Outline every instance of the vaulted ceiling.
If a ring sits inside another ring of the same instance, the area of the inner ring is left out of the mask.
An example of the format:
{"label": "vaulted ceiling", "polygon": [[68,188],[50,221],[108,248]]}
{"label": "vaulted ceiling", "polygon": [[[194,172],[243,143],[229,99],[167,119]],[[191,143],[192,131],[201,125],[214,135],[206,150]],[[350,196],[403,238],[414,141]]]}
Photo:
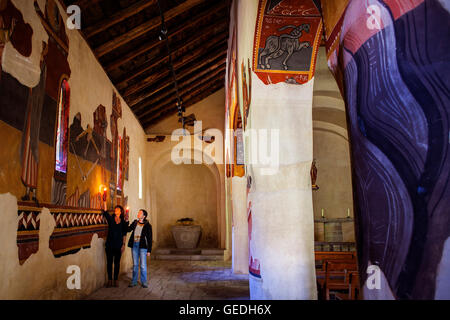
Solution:
{"label": "vaulted ceiling", "polygon": [[[161,32],[161,18],[157,0],[62,0],[64,6],[79,5],[82,13],[82,25],[81,32],[112,81],[141,123],[144,129],[148,129],[164,119],[177,113],[175,88],[169,62],[169,56],[165,41],[159,39]],[[167,36],[172,55],[172,64],[176,74],[180,94],[185,108],[200,101],[222,88],[224,84],[229,20],[230,0],[160,0],[168,32]]]}

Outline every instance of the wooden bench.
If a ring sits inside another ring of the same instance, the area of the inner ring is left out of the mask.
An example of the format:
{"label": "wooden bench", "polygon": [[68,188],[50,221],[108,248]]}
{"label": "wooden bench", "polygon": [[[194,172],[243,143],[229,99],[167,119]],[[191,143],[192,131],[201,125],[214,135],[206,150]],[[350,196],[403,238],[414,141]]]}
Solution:
{"label": "wooden bench", "polygon": [[[343,260],[339,261],[327,261],[325,264],[325,277],[322,279],[317,279],[317,282],[320,296],[326,300],[330,300],[330,290],[336,290],[347,291],[348,294],[350,281],[349,280],[349,275],[357,271],[357,267],[356,260]],[[340,273],[341,276],[337,276],[336,272]]]}
{"label": "wooden bench", "polygon": [[360,284],[359,273],[356,271],[350,271],[348,277],[348,293],[346,293],[336,292],[335,295],[338,300],[356,300],[360,298]]}
{"label": "wooden bench", "polygon": [[[315,252],[315,259],[316,263],[318,262],[320,266],[318,269],[316,266],[316,275],[319,279],[325,276],[325,265],[327,261],[354,261],[356,264],[356,252]],[[339,271],[335,273],[339,274]]]}
{"label": "wooden bench", "polygon": [[315,252],[315,260],[351,260],[355,259],[356,261],[356,252],[348,251],[350,252],[328,252],[319,251]]}

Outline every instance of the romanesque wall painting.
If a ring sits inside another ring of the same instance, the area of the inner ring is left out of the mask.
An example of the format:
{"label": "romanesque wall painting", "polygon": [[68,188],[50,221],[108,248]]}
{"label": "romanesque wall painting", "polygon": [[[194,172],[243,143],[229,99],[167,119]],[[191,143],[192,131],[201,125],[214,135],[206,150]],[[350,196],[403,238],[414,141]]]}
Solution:
{"label": "romanesque wall painting", "polygon": [[252,82],[251,73],[252,73],[250,60],[249,58],[247,65],[242,60],[241,69],[242,92],[243,100],[243,129],[245,130],[247,126],[250,109],[252,94]]}
{"label": "romanesque wall painting", "polygon": [[248,226],[249,248],[249,273],[253,276],[257,278],[261,279],[261,267],[260,262],[258,258],[254,257],[252,250],[251,242],[252,238],[252,230],[253,232],[252,223],[252,202],[248,200],[248,195],[251,189],[252,185],[252,179],[251,175],[247,175],[247,187],[246,191],[247,201],[247,208]]}
{"label": "romanesque wall painting", "polygon": [[30,57],[32,50],[32,45],[31,40],[33,31],[30,25],[24,22],[22,13],[18,10],[10,0],[0,0],[0,80],[1,82],[2,68],[2,61],[3,51],[6,43],[10,42],[17,51],[24,57]]}
{"label": "romanesque wall painting", "polygon": [[[227,60],[225,88],[226,108],[225,113],[225,128],[227,129],[225,135],[225,157],[226,177],[232,177],[234,172],[233,168],[234,156],[234,137],[230,135],[230,131],[233,127],[234,114],[237,108],[239,108],[238,100],[237,75],[237,26],[233,14],[230,26],[230,37],[227,55]],[[232,12],[234,12],[236,5],[234,5]]]}
{"label": "romanesque wall painting", "polygon": [[275,84],[281,82],[296,84],[304,84],[313,78],[317,54],[322,34],[322,22],[319,1],[279,0],[260,0],[259,5],[254,44],[253,63],[253,69],[257,76],[266,84]]}
{"label": "romanesque wall painting", "polygon": [[233,146],[233,176],[242,177],[245,175],[245,168],[244,164],[245,164],[244,144],[243,123],[241,115],[241,111],[238,104],[236,104],[235,109],[233,113],[232,124],[231,123],[234,134],[233,141],[232,140]]}
{"label": "romanesque wall painting", "polygon": [[[17,234],[18,258],[21,264],[39,250],[40,213],[44,207],[49,209],[55,220],[56,226],[49,242],[55,258],[89,247],[93,235],[97,233],[99,237],[105,237],[107,228],[101,213],[102,196],[105,188],[109,189],[111,204],[128,203],[122,181],[129,179],[129,161],[130,139],[123,128],[123,137],[119,136],[118,121],[122,116],[120,97],[113,93],[112,112],[109,119],[112,136],[112,141],[107,140],[108,117],[105,106],[91,106],[96,111],[87,119],[82,119],[82,114],[72,111],[71,96],[87,93],[71,90],[70,83],[71,70],[68,60],[70,45],[65,23],[55,0],[44,1],[42,7],[35,1],[30,3],[49,40],[37,48],[32,48],[33,29],[25,22],[21,13],[10,0],[0,0],[0,133],[9,143],[0,145],[1,160],[0,192],[10,192],[18,198],[18,219]],[[3,58],[25,61],[31,56],[32,49],[40,51],[40,58],[34,67],[40,74],[34,87],[27,87],[15,76],[5,72]],[[6,45],[12,45],[18,53],[13,57],[3,54]],[[120,198],[116,197],[120,190]]]}
{"label": "romanesque wall painting", "polygon": [[444,255],[449,255],[448,245],[450,233],[450,150],[449,146],[450,114],[449,77],[450,45],[450,14],[441,1],[433,0],[416,0],[352,1],[322,0],[326,30],[328,63],[345,93],[351,140],[351,155],[353,171],[359,267],[363,285],[367,278],[366,271],[369,265],[378,265],[390,288],[382,288],[384,296],[391,296],[397,299],[417,299],[450,298],[448,290],[443,292],[440,283],[446,283],[450,280],[439,272],[449,267],[441,265]]}

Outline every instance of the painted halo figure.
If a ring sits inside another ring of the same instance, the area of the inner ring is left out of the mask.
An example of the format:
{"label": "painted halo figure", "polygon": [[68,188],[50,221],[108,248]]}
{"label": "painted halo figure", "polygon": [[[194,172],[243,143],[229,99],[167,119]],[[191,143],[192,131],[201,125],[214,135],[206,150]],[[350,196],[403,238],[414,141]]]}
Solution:
{"label": "painted halo figure", "polygon": [[148,215],[147,210],[142,209],[138,212],[137,219],[129,226],[128,231],[132,233],[129,240],[128,246],[132,249],[133,265],[133,274],[132,281],[128,287],[133,287],[137,285],[138,275],[140,268],[140,278],[142,287],[146,288],[148,287],[147,280],[147,257],[149,257],[152,249],[152,227],[147,219]]}
{"label": "painted halo figure", "polygon": [[[103,215],[106,219],[108,224],[108,233],[105,247],[107,258],[107,268],[108,278],[107,287],[118,287],[118,279],[120,268],[120,264],[121,256],[125,248],[125,244],[128,227],[128,218],[125,214],[122,206],[117,205],[114,210],[114,215],[110,215],[107,211],[107,205],[104,198],[103,205],[104,203]],[[114,266],[114,275],[113,272],[113,264]]]}

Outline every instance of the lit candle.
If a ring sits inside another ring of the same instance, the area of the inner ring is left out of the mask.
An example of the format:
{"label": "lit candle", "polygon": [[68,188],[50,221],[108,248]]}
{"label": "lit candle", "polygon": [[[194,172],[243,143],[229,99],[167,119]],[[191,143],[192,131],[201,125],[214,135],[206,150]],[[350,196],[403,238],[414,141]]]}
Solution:
{"label": "lit candle", "polygon": [[107,199],[106,200],[107,196],[107,189],[108,188],[104,187],[103,192],[103,201],[106,201]]}
{"label": "lit candle", "polygon": [[324,210],[322,207],[321,211],[321,215],[323,219],[324,217]]}
{"label": "lit candle", "polygon": [[347,217],[350,218],[350,210],[348,207],[347,213]]}

